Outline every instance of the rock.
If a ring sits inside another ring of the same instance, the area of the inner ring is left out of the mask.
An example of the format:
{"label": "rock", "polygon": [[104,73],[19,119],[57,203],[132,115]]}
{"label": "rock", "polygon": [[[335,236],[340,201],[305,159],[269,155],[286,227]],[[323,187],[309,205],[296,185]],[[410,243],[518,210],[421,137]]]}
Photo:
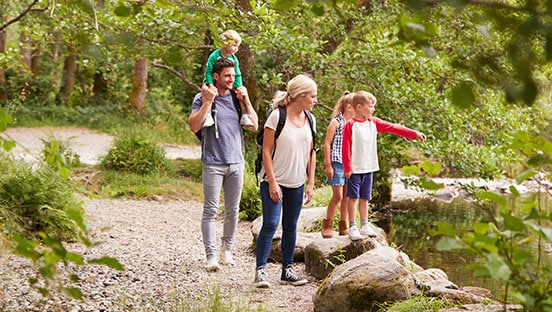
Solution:
{"label": "rock", "polygon": [[413,293],[420,294],[415,276],[411,272],[411,267],[418,267],[414,265],[409,267],[412,263],[405,254],[385,245],[371,250],[335,268],[319,288],[313,299],[315,312],[346,311],[370,311],[379,303],[408,299]]}
{"label": "rock", "polygon": [[349,236],[335,236],[330,239],[325,239],[319,236],[310,242],[305,248],[305,265],[306,271],[316,278],[321,279],[325,277],[336,267],[366,252],[379,246],[388,246],[385,234],[381,229],[373,227],[378,234],[378,238],[368,238],[354,242],[350,240]]}
{"label": "rock", "polygon": [[[460,288],[449,280],[445,272],[440,269],[433,268],[424,270],[409,259],[408,255],[387,246],[379,246],[335,268],[323,283],[313,297],[314,309],[318,312],[343,311],[371,311],[380,303],[404,300],[414,296],[443,297],[457,304],[469,304],[492,303],[493,299],[490,291],[475,287]],[[311,253],[307,251],[307,260]]]}

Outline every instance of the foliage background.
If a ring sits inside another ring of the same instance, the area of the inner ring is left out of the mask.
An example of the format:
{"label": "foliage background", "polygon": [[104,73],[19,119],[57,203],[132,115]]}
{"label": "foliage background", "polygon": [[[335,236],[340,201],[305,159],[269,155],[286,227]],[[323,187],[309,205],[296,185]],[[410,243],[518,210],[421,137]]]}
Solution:
{"label": "foliage background", "polygon": [[[327,5],[320,1],[192,1],[156,0],[133,2],[103,0],[89,1],[75,0],[60,2],[50,0],[24,1],[7,0],[0,4],[0,14],[6,26],[1,29],[5,39],[0,47],[0,100],[7,111],[16,117],[15,125],[29,125],[37,121],[55,124],[79,124],[118,133],[131,124],[144,124],[144,136],[155,134],[157,140],[187,144],[197,143],[186,123],[193,96],[199,90],[207,57],[211,51],[222,45],[220,35],[225,29],[236,29],[242,36],[243,42],[238,53],[246,87],[262,120],[275,90],[283,90],[287,81],[299,73],[311,74],[319,86],[319,103],[313,110],[318,119],[319,146],[321,146],[333,106],[343,91],[368,90],[378,97],[377,116],[424,132],[429,140],[423,144],[384,134],[378,139],[381,169],[375,191],[376,203],[385,204],[389,199],[389,175],[392,168],[425,160],[438,161],[444,165],[443,175],[490,178],[508,173],[517,157],[504,148],[507,136],[518,130],[550,135],[549,68],[539,32],[520,37],[520,30],[503,24],[509,20],[521,23],[531,17],[530,12],[506,13],[496,18],[483,6],[452,6],[438,3],[421,12],[414,2],[409,6],[400,1],[337,1]],[[520,48],[534,57],[522,79],[520,78],[512,42],[518,42]],[[318,153],[318,184],[324,183],[323,154]],[[246,147],[248,163],[253,161],[256,148],[251,143]],[[534,85],[533,95],[543,94],[532,102],[523,86]],[[114,123],[112,115],[124,117],[123,124]],[[251,142],[254,134],[248,133],[246,142]],[[21,15],[16,23],[7,24]]]}

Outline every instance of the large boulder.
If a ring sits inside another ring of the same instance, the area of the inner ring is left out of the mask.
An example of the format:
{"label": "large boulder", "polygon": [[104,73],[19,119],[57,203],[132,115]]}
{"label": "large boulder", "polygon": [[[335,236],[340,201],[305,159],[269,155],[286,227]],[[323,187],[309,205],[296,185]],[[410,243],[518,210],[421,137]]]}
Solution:
{"label": "large boulder", "polygon": [[378,303],[408,299],[412,293],[420,294],[419,286],[420,282],[413,273],[420,268],[412,262],[407,255],[387,246],[379,246],[359,256],[336,267],[321,285],[313,298],[315,312],[346,311],[370,311],[375,308]]}
{"label": "large boulder", "polygon": [[449,280],[445,272],[434,268],[425,270],[416,264],[404,253],[387,246],[379,246],[335,268],[319,288],[317,292],[313,297],[314,309],[317,312],[344,311],[374,311],[379,303],[404,300],[414,296],[443,297],[457,304],[476,304],[494,302],[491,293],[487,290],[474,287],[460,288]]}
{"label": "large boulder", "polygon": [[322,279],[328,275],[335,267],[361,255],[366,252],[380,246],[388,246],[385,233],[382,229],[371,225],[373,229],[378,235],[376,238],[368,238],[358,241],[351,241],[349,236],[335,236],[329,239],[325,239],[318,235],[305,247],[304,254],[305,268],[307,272],[318,279]]}

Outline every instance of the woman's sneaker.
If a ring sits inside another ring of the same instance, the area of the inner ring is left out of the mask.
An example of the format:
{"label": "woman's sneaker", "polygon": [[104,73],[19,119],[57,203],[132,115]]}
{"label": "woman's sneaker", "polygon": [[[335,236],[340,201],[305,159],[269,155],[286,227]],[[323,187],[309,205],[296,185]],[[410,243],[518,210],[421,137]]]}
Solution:
{"label": "woman's sneaker", "polygon": [[255,279],[253,285],[254,287],[259,288],[269,288],[270,285],[268,281],[268,278],[265,267],[256,269]]}
{"label": "woman's sneaker", "polygon": [[290,284],[296,286],[304,285],[308,282],[307,280],[297,275],[294,271],[291,265],[290,265],[285,268],[283,268],[280,283],[283,284]]}

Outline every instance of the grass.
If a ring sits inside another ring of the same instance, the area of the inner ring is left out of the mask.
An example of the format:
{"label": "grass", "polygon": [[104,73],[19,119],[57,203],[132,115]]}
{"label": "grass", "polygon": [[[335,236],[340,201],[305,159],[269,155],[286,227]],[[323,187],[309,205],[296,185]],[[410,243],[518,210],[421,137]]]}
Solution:
{"label": "grass", "polygon": [[418,296],[414,296],[407,300],[397,302],[393,303],[386,303],[379,306],[378,305],[379,311],[394,312],[417,312],[440,311],[438,310],[454,307],[455,305],[444,298],[432,297]]}
{"label": "grass", "polygon": [[140,134],[156,142],[190,145],[198,144],[198,140],[189,128],[184,113],[173,107],[161,106],[147,108],[141,119],[131,111],[110,106],[98,106],[74,107],[49,105],[11,108],[9,112],[14,118],[16,127],[84,127],[107,133],[117,137],[130,133],[135,134]]}

